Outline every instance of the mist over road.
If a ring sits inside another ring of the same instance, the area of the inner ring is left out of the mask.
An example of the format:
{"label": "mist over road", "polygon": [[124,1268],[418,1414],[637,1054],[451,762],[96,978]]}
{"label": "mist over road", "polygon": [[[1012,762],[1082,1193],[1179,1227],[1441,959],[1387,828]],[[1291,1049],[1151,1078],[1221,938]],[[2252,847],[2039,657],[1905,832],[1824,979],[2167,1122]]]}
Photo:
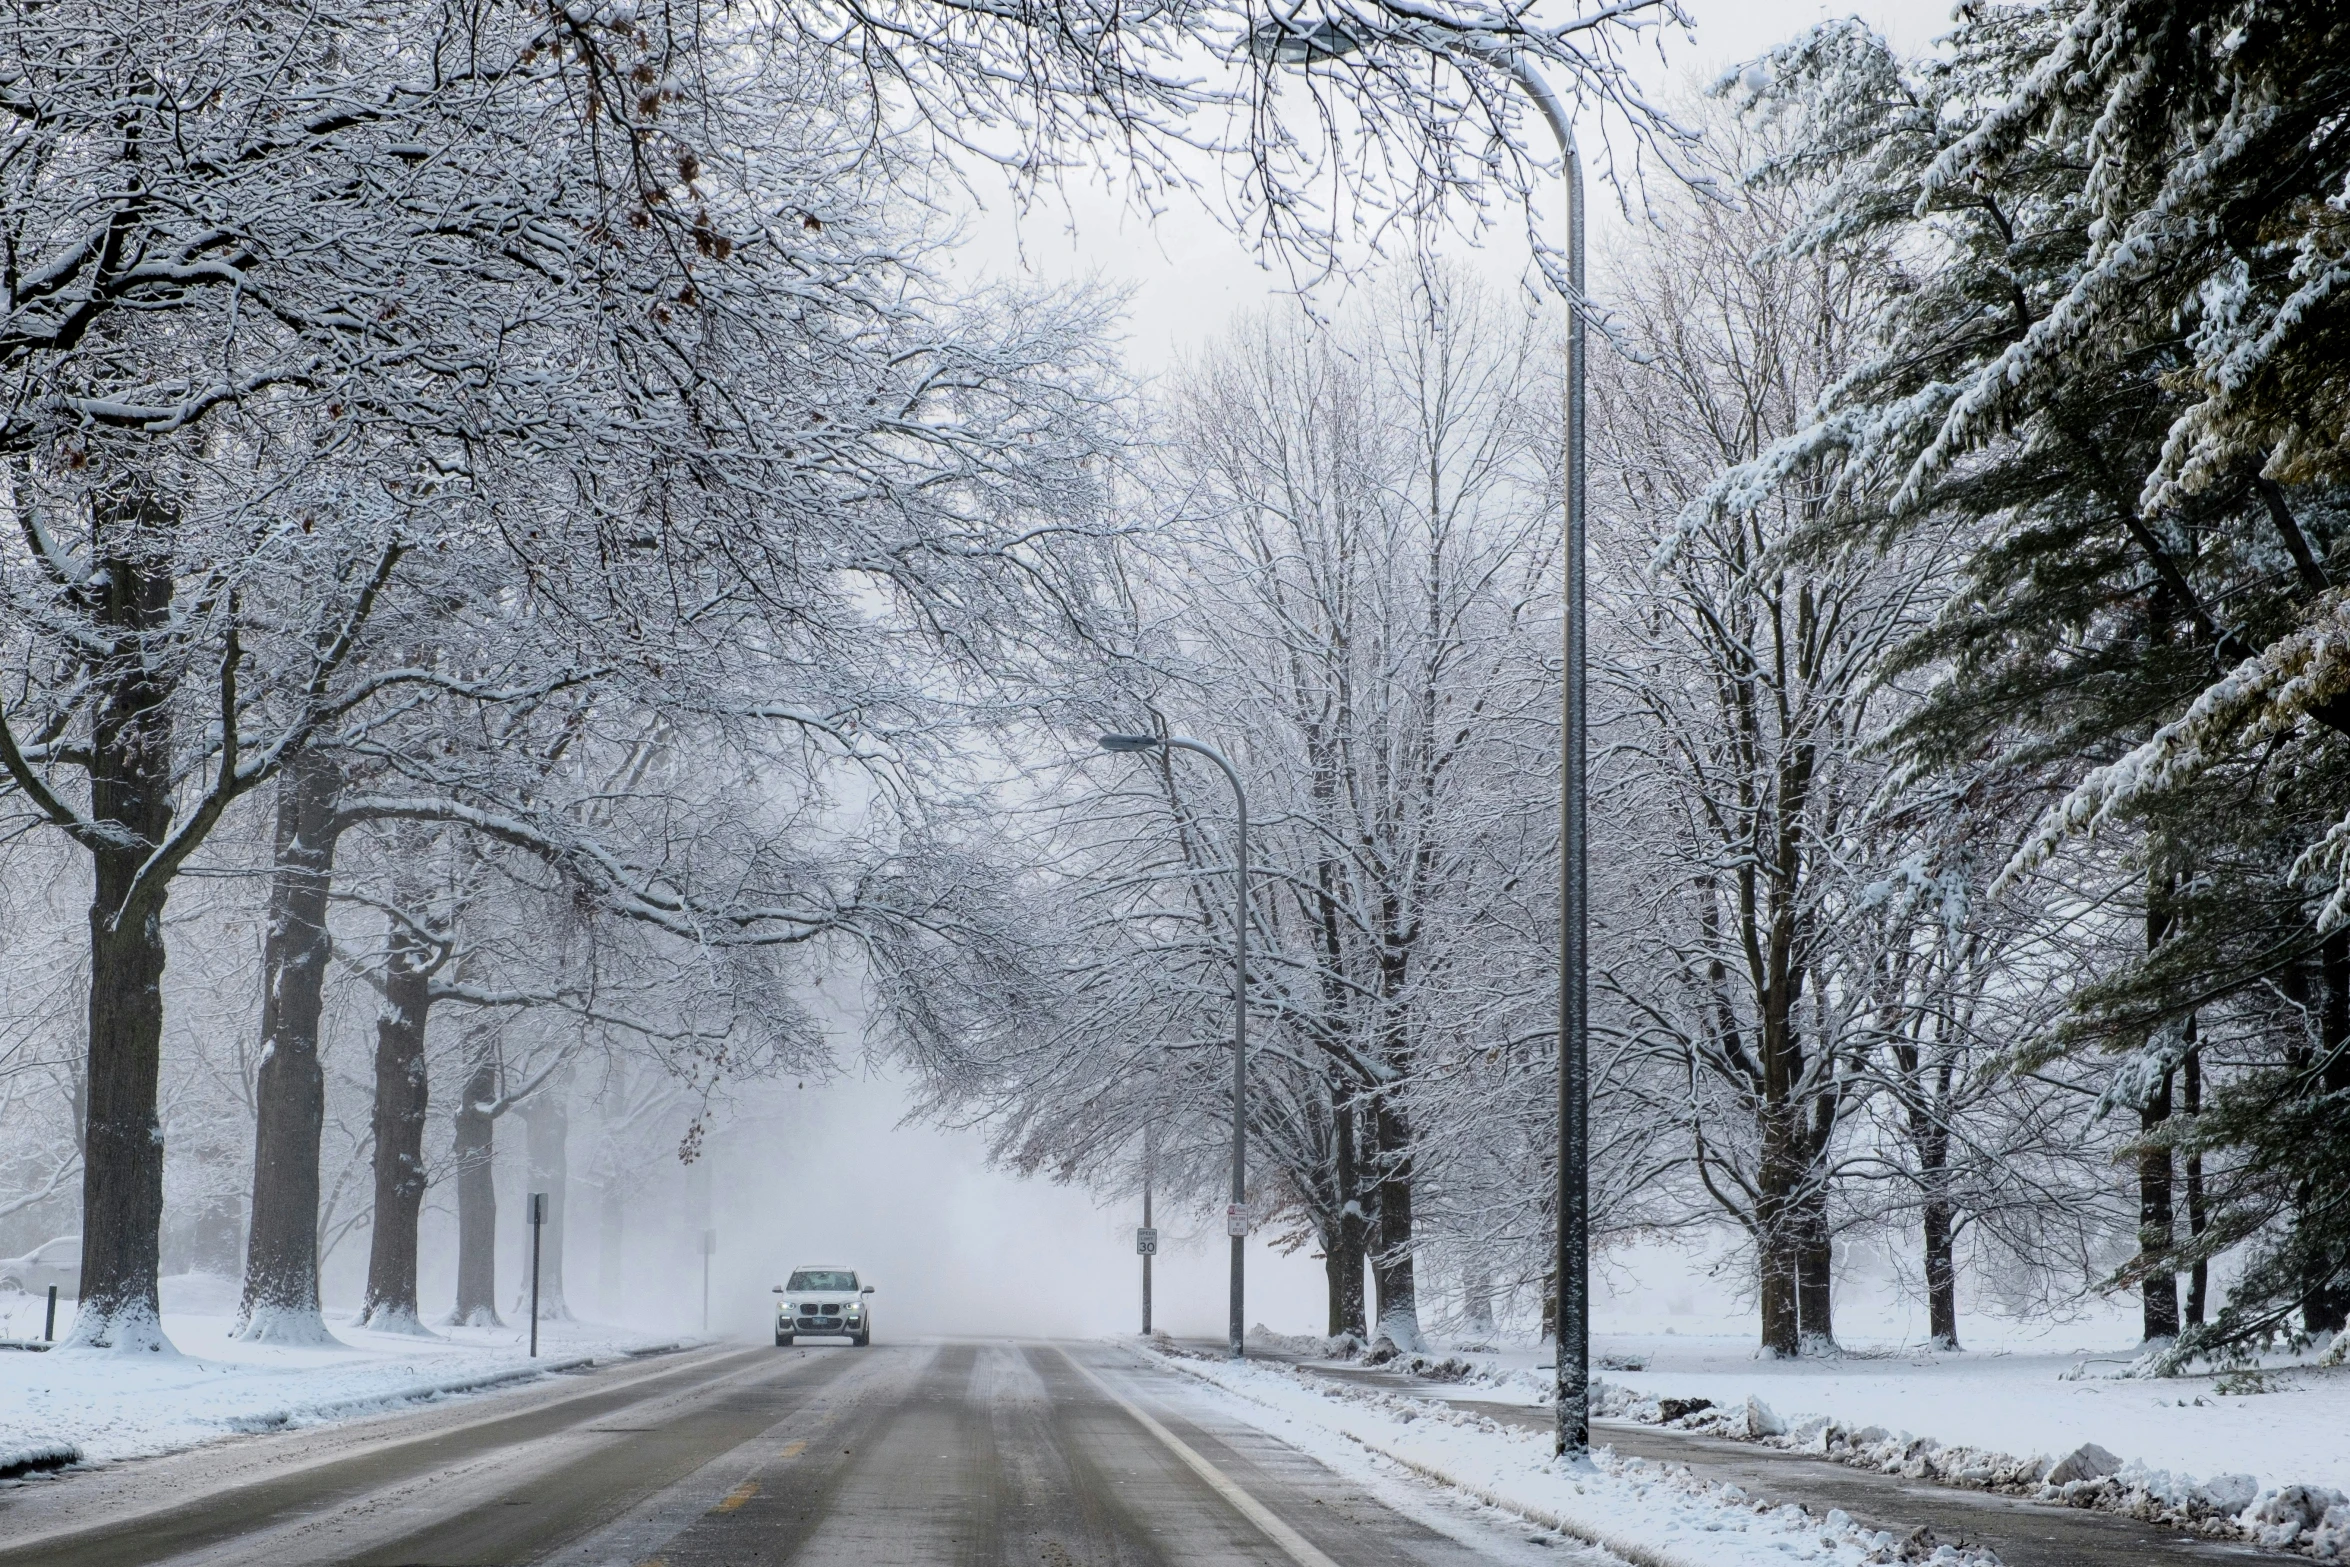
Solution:
{"label": "mist over road", "polygon": [[1303,1454],[1227,1418],[1183,1377],[1107,1345],[954,1341],[869,1348],[709,1349],[359,1426],[236,1442],[20,1489],[0,1502],[0,1567],[109,1567],[347,1563],[383,1567],[478,1567],[514,1563],[683,1567],[787,1562],[822,1567],[934,1564],[1224,1563],[1295,1567],[1556,1560],[1582,1553],[1530,1544],[1526,1529],[1433,1497],[1401,1513]]}

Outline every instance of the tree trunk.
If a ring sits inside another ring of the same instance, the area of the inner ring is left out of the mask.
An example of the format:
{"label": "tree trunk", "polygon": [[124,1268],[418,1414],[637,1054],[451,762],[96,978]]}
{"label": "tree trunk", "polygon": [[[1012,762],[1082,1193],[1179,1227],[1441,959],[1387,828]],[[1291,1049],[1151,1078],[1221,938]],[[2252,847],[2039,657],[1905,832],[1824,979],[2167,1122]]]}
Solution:
{"label": "tree trunk", "polygon": [[104,583],[99,621],[119,634],[122,648],[93,728],[90,762],[91,818],[121,830],[122,840],[93,850],[94,891],[89,915],[91,956],[87,1019],[87,1118],[84,1130],[83,1259],[71,1345],[129,1351],[165,1351],[157,1289],[165,1154],[157,1110],[163,1002],[165,884],[152,884],[134,905],[130,901],[139,871],[172,827],[170,680],[139,652],[139,641],[166,620],[174,590],[169,565],[155,560],[112,556],[99,561],[92,580]]}
{"label": "tree trunk", "polygon": [[[2190,1236],[2199,1239],[2205,1231],[2208,1219],[2202,1157],[2199,1150],[2189,1152],[2185,1162],[2186,1196]],[[2209,1282],[2209,1260],[2198,1254],[2191,1266],[2184,1321],[2191,1328],[2205,1325]],[[2200,1113],[2202,1072],[2199,1046],[2191,1046],[2183,1062],[2182,1087],[2183,1109],[2189,1117]],[[2196,1020],[2190,1016],[2187,1025],[2191,1042],[2195,1036]]]}
{"label": "tree trunk", "polygon": [[[2320,950],[2320,975],[2322,990],[2319,1014],[2320,1091],[2334,1095],[2350,1093],[2350,927],[2329,934]],[[2312,1267],[2312,1287],[2304,1299],[2303,1314],[2308,1332],[2340,1332],[2350,1321],[2350,1278],[2327,1273],[2322,1260]]]}
{"label": "tree trunk", "polygon": [[305,753],[286,766],[277,785],[275,859],[264,948],[260,1063],[256,1084],[256,1122],[251,1221],[236,1337],[247,1342],[326,1347],[336,1345],[321,1316],[319,1293],[320,1148],[325,1095],[319,1036],[331,939],[326,923],[337,832],[334,815],[341,788],[340,772],[329,760]]}
{"label": "tree trunk", "polygon": [[1800,1352],[1799,1261],[1801,1225],[1794,1196],[1799,1177],[1792,1148],[1795,1139],[1786,1105],[1765,1105],[1755,1218],[1762,1350],[1773,1358],[1793,1358]]}
{"label": "tree trunk", "polygon": [[1945,1198],[1929,1198],[1923,1212],[1925,1276],[1928,1294],[1930,1343],[1937,1349],[1956,1352],[1960,1347],[1956,1324],[1954,1231],[1952,1207]]}
{"label": "tree trunk", "polygon": [[367,1285],[360,1324],[378,1331],[424,1334],[418,1299],[419,1220],[427,1183],[422,1144],[428,1106],[427,1029],[431,1002],[430,977],[435,955],[429,942],[407,922],[396,918],[390,922],[383,999],[377,1022],[373,1120],[374,1214]]}
{"label": "tree trunk", "polygon": [[1464,1265],[1462,1280],[1464,1324],[1470,1332],[1482,1337],[1492,1335],[1496,1326],[1493,1310],[1493,1280],[1490,1266],[1481,1252]]}
{"label": "tree trunk", "polygon": [[617,1323],[627,1321],[627,1303],[624,1293],[625,1200],[615,1178],[607,1181],[600,1194],[598,1240],[598,1298],[603,1321]]}
{"label": "tree trunk", "polygon": [[1333,1337],[1348,1335],[1367,1342],[1369,1337],[1365,1315],[1366,1218],[1361,1199],[1361,1174],[1356,1135],[1357,1112],[1353,1104],[1333,1085],[1331,1096],[1335,1170],[1333,1174],[1339,1209],[1331,1233],[1325,1237],[1325,1265],[1329,1311],[1329,1334]]}
{"label": "tree trunk", "polygon": [[1827,1214],[1825,1185],[1816,1179],[1808,1183],[1797,1204],[1796,1285],[1799,1345],[1805,1354],[1831,1354],[1835,1352],[1832,1312],[1832,1239]]}
{"label": "tree trunk", "polygon": [[[1918,1155],[1922,1201],[1923,1267],[1929,1305],[1929,1341],[1933,1348],[1948,1351],[1959,1350],[1955,1293],[1955,1209],[1949,1195],[1949,1130],[1943,1119],[1918,1102],[1910,1110],[1912,1140]],[[1948,1104],[1945,1092],[1939,1102]]]}
{"label": "tree trunk", "polygon": [[[565,1093],[569,1081],[567,1072],[541,1086],[521,1107],[529,1178],[528,1191],[548,1194],[547,1216],[540,1240],[539,1316],[541,1321],[570,1321],[563,1285],[564,1234],[566,1205],[568,1116]],[[527,1311],[528,1277],[521,1280],[520,1309]]]}
{"label": "tree trunk", "polygon": [[1399,1350],[1418,1351],[1422,1346],[1416,1306],[1416,1278],[1413,1251],[1413,1153],[1409,1124],[1403,1112],[1383,1095],[1372,1100],[1371,1114],[1377,1151],[1376,1236],[1370,1263],[1377,1294],[1378,1319],[1373,1337],[1390,1340]]}
{"label": "tree trunk", "polygon": [[[2151,1259],[2167,1252],[2174,1244],[2173,1163],[2169,1147],[2142,1147],[2138,1157],[2140,1259]],[[2142,1327],[2145,1340],[2175,1339],[2181,1327],[2176,1273],[2148,1270],[2143,1281]],[[2163,942],[2172,921],[2168,901],[2176,878],[2166,873],[2150,879],[2146,923],[2146,947],[2150,958]],[[2158,1091],[2141,1110],[2141,1139],[2159,1132],[2170,1117],[2172,1106],[2172,1080],[2166,1073]]]}
{"label": "tree trunk", "polygon": [[458,1197],[458,1268],[455,1305],[448,1322],[455,1326],[502,1327],[495,1305],[497,1203],[493,1175],[495,1107],[500,1082],[493,1029],[477,1025],[468,1041],[471,1067],[454,1113],[453,1163]]}
{"label": "tree trunk", "polygon": [[[2140,1201],[2140,1256],[2149,1259],[2167,1251],[2174,1242],[2173,1163],[2169,1147],[2142,1147],[2138,1157]],[[2146,1273],[2143,1284],[2143,1337],[2148,1340],[2175,1339],[2181,1326],[2177,1274],[2159,1270]],[[2166,1073],[2160,1088],[2141,1111],[2141,1135],[2156,1135],[2171,1116],[2172,1080]]]}

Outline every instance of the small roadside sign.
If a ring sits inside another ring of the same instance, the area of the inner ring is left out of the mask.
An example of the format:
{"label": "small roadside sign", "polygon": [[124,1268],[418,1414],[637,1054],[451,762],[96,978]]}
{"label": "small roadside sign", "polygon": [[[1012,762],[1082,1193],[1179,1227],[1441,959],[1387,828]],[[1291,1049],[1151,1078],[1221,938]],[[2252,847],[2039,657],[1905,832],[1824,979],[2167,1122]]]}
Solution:
{"label": "small roadside sign", "polygon": [[1155,1227],[1137,1227],[1135,1234],[1135,1247],[1137,1255],[1148,1256],[1155,1255],[1158,1248],[1158,1233]]}
{"label": "small roadside sign", "polygon": [[1233,1203],[1226,1206],[1226,1221],[1227,1235],[1235,1237],[1246,1237],[1251,1231],[1251,1217],[1248,1206],[1243,1203]]}

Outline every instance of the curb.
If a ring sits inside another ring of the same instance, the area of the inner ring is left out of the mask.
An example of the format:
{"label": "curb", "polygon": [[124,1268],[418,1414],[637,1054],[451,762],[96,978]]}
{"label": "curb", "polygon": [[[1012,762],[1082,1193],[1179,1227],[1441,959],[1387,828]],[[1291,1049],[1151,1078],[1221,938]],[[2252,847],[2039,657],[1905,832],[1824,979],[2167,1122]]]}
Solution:
{"label": "curb", "polygon": [[16,1479],[33,1472],[63,1468],[83,1461],[82,1449],[70,1442],[47,1439],[37,1439],[0,1448],[0,1480]]}
{"label": "curb", "polygon": [[[1638,1567],[1714,1567],[1704,1563],[1623,1538],[1603,1528],[1508,1497],[1351,1432],[1329,1427],[1335,1433],[1438,1484],[1461,1492],[1498,1509],[1612,1553]],[[1270,1409],[1275,1407],[1185,1366],[1179,1359],[1161,1356],[1161,1362],[1217,1390]]]}
{"label": "curb", "polygon": [[231,1417],[223,1423],[227,1429],[244,1435],[280,1430],[299,1422],[330,1419],[419,1402],[442,1395],[471,1392],[590,1366],[596,1363],[594,1354],[571,1357],[542,1359],[523,1366],[505,1368],[464,1377],[432,1381],[324,1403],[295,1406],[280,1410]]}

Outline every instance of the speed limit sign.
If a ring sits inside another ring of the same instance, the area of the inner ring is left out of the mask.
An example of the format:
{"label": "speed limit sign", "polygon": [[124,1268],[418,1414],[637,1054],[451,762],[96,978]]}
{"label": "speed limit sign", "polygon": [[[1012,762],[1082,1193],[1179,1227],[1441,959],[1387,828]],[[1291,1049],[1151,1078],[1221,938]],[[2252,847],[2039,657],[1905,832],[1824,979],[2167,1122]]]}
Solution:
{"label": "speed limit sign", "polygon": [[1158,1235],[1155,1227],[1137,1227],[1135,1234],[1135,1247],[1137,1255],[1148,1256],[1155,1255],[1158,1248]]}

